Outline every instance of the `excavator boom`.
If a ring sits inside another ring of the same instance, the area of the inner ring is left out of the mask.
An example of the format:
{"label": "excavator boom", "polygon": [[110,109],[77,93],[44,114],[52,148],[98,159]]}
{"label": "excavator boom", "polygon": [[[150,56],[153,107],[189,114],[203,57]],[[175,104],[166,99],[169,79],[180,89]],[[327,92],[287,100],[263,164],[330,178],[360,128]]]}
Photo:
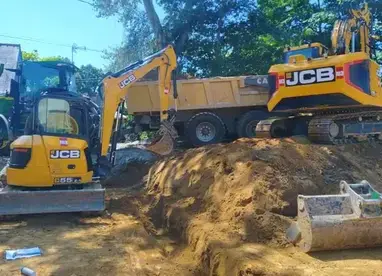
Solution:
{"label": "excavator boom", "polygon": [[371,16],[367,3],[363,9],[358,10],[352,9],[349,13],[351,18],[344,20],[337,20],[334,26],[331,38],[332,44],[332,52],[337,55],[342,54],[348,54],[356,51],[356,36],[359,35],[360,51],[365,53],[369,55],[371,54],[370,33],[369,27],[371,22]]}
{"label": "excavator boom", "polygon": [[[102,120],[100,129],[101,133],[101,156],[106,156],[108,151],[116,111],[118,107],[128,96],[129,88],[138,80],[154,69],[158,69],[159,81],[160,117],[161,122],[168,120],[169,99],[168,99],[171,87],[171,76],[176,67],[176,55],[172,46],[169,46],[164,49],[138,62],[134,63],[119,71],[105,78],[102,83],[103,94],[104,96],[103,103]],[[171,126],[168,122],[166,126],[160,129],[162,136],[172,137],[176,135],[176,131]],[[154,152],[156,149],[158,154],[165,155],[172,151],[167,149],[174,145],[168,145],[166,151],[161,151],[159,147],[152,146]],[[172,141],[160,139],[156,143],[164,143],[171,144]],[[171,131],[166,131],[169,127]]]}

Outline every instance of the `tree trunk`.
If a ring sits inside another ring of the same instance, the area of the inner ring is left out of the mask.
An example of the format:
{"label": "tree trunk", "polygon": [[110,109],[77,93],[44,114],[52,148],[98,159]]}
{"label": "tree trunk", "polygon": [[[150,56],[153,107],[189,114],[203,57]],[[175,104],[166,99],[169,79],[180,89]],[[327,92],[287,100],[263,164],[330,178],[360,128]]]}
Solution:
{"label": "tree trunk", "polygon": [[185,19],[185,23],[181,26],[179,26],[177,31],[174,33],[176,33],[175,40],[175,49],[176,53],[180,55],[183,51],[186,43],[189,37],[189,33],[191,32],[192,26],[192,6],[197,2],[194,0],[187,0],[183,11],[183,15]]}
{"label": "tree trunk", "polygon": [[157,40],[157,46],[160,50],[166,46],[166,42],[164,32],[158,15],[153,4],[153,0],[143,0],[143,3],[149,20],[152,28],[154,32],[156,40]]}

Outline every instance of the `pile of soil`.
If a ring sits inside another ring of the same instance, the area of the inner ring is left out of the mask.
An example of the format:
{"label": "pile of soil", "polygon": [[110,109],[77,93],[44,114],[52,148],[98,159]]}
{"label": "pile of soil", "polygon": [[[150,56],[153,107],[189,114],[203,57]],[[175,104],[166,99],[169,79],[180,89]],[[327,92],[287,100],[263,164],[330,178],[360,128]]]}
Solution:
{"label": "pile of soil", "polygon": [[[296,194],[318,194],[337,193],[340,180],[355,182],[365,179],[381,190],[382,145],[376,144],[333,146],[312,145],[300,138],[280,140],[243,139],[230,144],[208,146],[177,153],[173,156],[156,162],[150,169],[150,162],[143,162],[142,167],[132,162],[128,167],[120,166],[114,178],[107,183],[107,211],[101,216],[92,216],[77,214],[50,214],[17,216],[13,218],[0,220],[0,250],[39,246],[43,251],[43,256],[13,261],[0,260],[0,275],[18,275],[20,267],[26,266],[36,271],[38,275],[161,275],[165,276],[186,275],[240,276],[247,275],[381,275],[382,249],[369,249],[305,254],[292,246],[285,240],[285,231],[296,213]],[[129,155],[121,154],[120,158],[152,160],[151,156],[143,156],[138,150],[134,156],[129,149]]]}
{"label": "pile of soil", "polygon": [[112,169],[108,178],[104,181],[103,185],[109,188],[140,188],[143,184],[146,176],[151,166],[159,159],[158,155],[154,153],[141,148],[135,147],[127,147],[118,149],[115,153],[115,165]]}
{"label": "pile of soil", "polygon": [[[242,139],[230,144],[210,146],[189,150],[157,163],[151,168],[147,185],[147,194],[153,198],[147,211],[157,228],[165,228],[175,237],[180,238],[188,243],[196,258],[202,266],[204,273],[214,275],[296,275],[296,271],[286,271],[287,264],[272,265],[272,262],[257,262],[266,252],[278,255],[277,251],[271,251],[277,248],[291,250],[285,236],[285,232],[296,213],[296,199],[298,194],[323,194],[338,193],[341,179],[353,183],[366,179],[381,190],[382,145],[376,144],[365,144],[334,146],[312,145],[302,138],[298,137],[293,139],[275,140],[251,139]],[[248,265],[247,261],[252,264],[256,260],[256,265]]]}

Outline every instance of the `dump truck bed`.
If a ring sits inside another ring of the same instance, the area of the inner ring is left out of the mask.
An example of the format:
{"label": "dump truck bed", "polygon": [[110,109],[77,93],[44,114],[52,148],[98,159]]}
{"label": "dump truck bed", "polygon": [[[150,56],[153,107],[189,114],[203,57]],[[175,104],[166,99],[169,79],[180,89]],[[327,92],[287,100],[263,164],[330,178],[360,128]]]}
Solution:
{"label": "dump truck bed", "polygon": [[[242,76],[238,77],[222,77],[202,79],[180,80],[177,81],[177,90],[178,94],[177,105],[178,110],[210,109],[236,107],[257,106],[266,106],[268,99],[268,87],[267,76]],[[134,84],[130,89],[127,101],[127,105],[129,114],[135,114],[159,111],[159,97],[157,87],[158,81],[146,81]],[[175,107],[174,99],[171,95],[170,100],[170,106]]]}

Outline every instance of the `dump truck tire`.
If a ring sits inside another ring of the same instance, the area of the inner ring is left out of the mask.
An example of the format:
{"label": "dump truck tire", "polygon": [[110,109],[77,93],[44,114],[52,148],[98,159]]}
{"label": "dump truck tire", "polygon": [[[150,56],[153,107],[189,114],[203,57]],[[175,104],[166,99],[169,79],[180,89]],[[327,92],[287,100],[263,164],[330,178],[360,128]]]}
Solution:
{"label": "dump truck tire", "polygon": [[223,139],[225,135],[226,131],[225,125],[221,118],[215,114],[210,112],[203,112],[197,114],[190,118],[186,124],[186,136],[192,145],[196,147],[211,144],[220,143]]}
{"label": "dump truck tire", "polygon": [[247,137],[248,138],[252,138],[256,137],[256,127],[259,122],[269,117],[262,111],[254,110],[246,113],[242,115],[242,116],[239,120],[237,126],[237,133],[239,138]]}
{"label": "dump truck tire", "polygon": [[0,156],[9,156],[10,154],[10,144],[12,143],[8,142],[5,147],[1,148],[0,149]]}

